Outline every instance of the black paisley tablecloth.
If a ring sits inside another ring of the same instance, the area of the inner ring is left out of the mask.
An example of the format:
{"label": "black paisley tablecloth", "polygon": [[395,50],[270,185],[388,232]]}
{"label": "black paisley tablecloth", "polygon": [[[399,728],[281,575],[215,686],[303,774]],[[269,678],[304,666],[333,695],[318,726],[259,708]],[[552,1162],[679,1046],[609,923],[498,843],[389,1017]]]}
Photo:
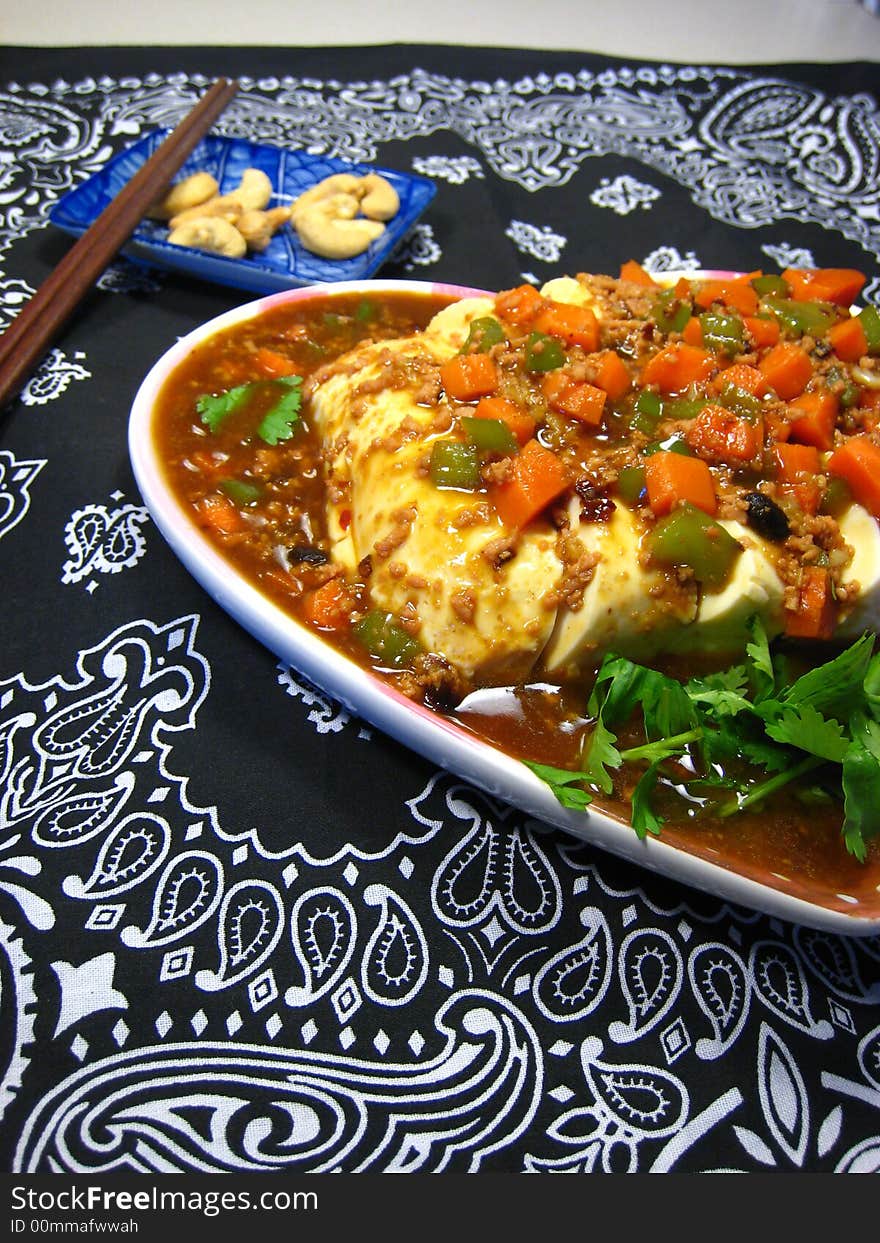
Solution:
{"label": "black paisley tablecloth", "polygon": [[[154,359],[188,329],[244,299],[237,292],[117,261],[108,270],[16,401],[0,414],[0,1116],[0,1164],[5,1172],[330,1171],[862,1171],[880,1168],[880,938],[849,941],[733,908],[541,828],[368,728],[244,634],[191,580],[151,524],[127,464],[126,423],[131,396]],[[499,287],[584,270],[613,272],[630,256],[654,271],[682,266],[843,265],[868,271],[867,298],[880,302],[880,74],[877,64],[729,68],[614,61],[584,54],[397,46],[337,49],[7,49],[0,51],[0,322],[8,324],[70,243],[47,222],[51,205],[136,137],[181,118],[214,75],[239,75],[243,89],[216,127],[223,133],[389,165],[435,178],[439,193],[384,274]]]}

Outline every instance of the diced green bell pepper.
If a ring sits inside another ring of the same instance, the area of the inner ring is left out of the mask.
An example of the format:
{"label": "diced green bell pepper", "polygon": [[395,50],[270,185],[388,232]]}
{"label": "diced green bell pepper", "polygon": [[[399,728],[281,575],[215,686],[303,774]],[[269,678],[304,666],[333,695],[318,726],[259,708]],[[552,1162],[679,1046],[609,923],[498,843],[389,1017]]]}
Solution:
{"label": "diced green bell pepper", "polygon": [[729,576],[742,547],[717,521],[693,505],[684,504],[659,520],[646,537],[646,545],[651,561],[660,566],[686,566],[691,568],[697,581],[703,585],[711,587],[721,587]]}
{"label": "diced green bell pepper", "polygon": [[691,450],[681,435],[674,434],[646,445],[642,451],[644,456],[650,456],[660,451],[669,451],[685,456],[693,456]]}
{"label": "diced green bell pepper", "polygon": [[634,412],[630,422],[630,430],[647,434],[653,433],[657,424],[664,412],[664,404],[658,394],[649,390],[644,390],[639,395],[634,404]]}
{"label": "diced green bell pepper", "polygon": [[687,300],[677,296],[674,289],[669,289],[662,292],[657,298],[652,309],[652,315],[660,330],[666,334],[673,332],[681,332],[691,318],[692,310],[691,304]]}
{"label": "diced green bell pepper", "polygon": [[744,326],[740,316],[730,311],[710,310],[699,316],[704,346],[710,351],[723,353],[731,357],[744,351]]}
{"label": "diced green bell pepper", "polygon": [[235,478],[225,478],[219,481],[219,488],[239,507],[255,503],[262,496],[262,489],[255,484]]}
{"label": "diced green bell pepper", "polygon": [[819,302],[809,302],[771,296],[764,299],[762,305],[773,313],[783,327],[795,335],[808,335],[819,338],[825,335],[830,327],[836,322],[837,316],[835,310]]}
{"label": "diced green bell pepper", "polygon": [[632,505],[639,504],[646,494],[645,470],[641,467],[625,467],[620,470],[617,480],[617,490],[623,500]]}
{"label": "diced green bell pepper", "polygon": [[478,318],[472,321],[469,327],[468,335],[462,348],[462,353],[487,352],[495,345],[501,343],[506,339],[504,330],[499,320],[490,316]]}
{"label": "diced green bell pepper", "polygon": [[849,508],[853,499],[851,491],[845,480],[838,476],[829,476],[820,506],[820,512],[831,517],[838,518]]}
{"label": "diced green bell pepper", "polygon": [[403,668],[411,665],[416,656],[422,652],[421,645],[394,619],[393,615],[379,610],[370,610],[353,628],[353,633],[369,654],[386,667]]}
{"label": "diced green bell pepper", "polygon": [[876,306],[868,305],[862,311],[859,317],[859,321],[865,334],[868,346],[868,351],[871,355],[880,353],[880,312]]}
{"label": "diced green bell pepper", "polygon": [[518,446],[516,439],[507,423],[499,419],[491,419],[463,416],[460,421],[468,441],[476,450],[506,454],[515,452]]}
{"label": "diced green bell pepper", "polygon": [[433,444],[430,461],[429,473],[432,483],[438,487],[472,490],[478,487],[480,482],[478,453],[474,446],[460,441],[450,440],[438,440]]}
{"label": "diced green bell pepper", "polygon": [[369,322],[377,317],[377,304],[367,298],[359,302],[355,312],[355,320],[362,323]]}
{"label": "diced green bell pepper", "polygon": [[781,275],[771,275],[755,276],[750,283],[759,296],[773,295],[785,298],[790,292],[787,283]]}
{"label": "diced green bell pepper", "polygon": [[547,372],[557,369],[565,364],[566,356],[562,344],[555,338],[539,332],[532,332],[527,339],[525,353],[525,369],[530,372]]}
{"label": "diced green bell pepper", "polygon": [[663,404],[663,414],[666,418],[687,420],[695,418],[707,403],[708,399],[704,397],[679,397],[666,400]]}
{"label": "diced green bell pepper", "polygon": [[754,421],[762,414],[763,406],[759,398],[731,383],[727,383],[722,388],[719,398],[720,404],[738,415],[750,421]]}

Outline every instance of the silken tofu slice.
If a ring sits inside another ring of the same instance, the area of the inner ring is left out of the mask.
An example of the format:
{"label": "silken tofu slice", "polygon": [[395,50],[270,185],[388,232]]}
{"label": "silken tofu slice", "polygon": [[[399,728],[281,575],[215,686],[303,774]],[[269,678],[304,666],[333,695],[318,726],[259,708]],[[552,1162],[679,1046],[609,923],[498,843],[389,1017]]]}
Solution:
{"label": "silken tofu slice", "polygon": [[[555,591],[563,570],[556,550],[557,532],[547,524],[537,523],[518,535],[507,530],[484,495],[434,486],[426,471],[432,441],[443,432],[443,409],[416,401],[418,367],[425,363],[441,362],[459,351],[470,320],[491,310],[491,300],[472,299],[441,312],[421,337],[364,346],[347,357],[344,368],[318,386],[312,397],[313,418],[324,441],[328,475],[328,526],[336,560],[353,567],[369,559],[368,585],[373,605],[410,621],[425,649],[443,656],[479,683],[515,681],[529,673],[554,626],[557,604]],[[400,384],[401,368],[414,367],[414,385]]]}
{"label": "silken tofu slice", "polygon": [[876,633],[880,625],[880,528],[876,519],[860,505],[853,503],[839,519],[840,531],[845,541],[853,550],[853,559],[840,576],[844,584],[858,583],[860,590],[855,602],[838,624],[836,634],[845,639],[854,639],[866,630]]}
{"label": "silken tofu slice", "polygon": [[580,503],[576,498],[568,509],[571,529],[598,560],[579,609],[560,608],[555,628],[541,660],[548,672],[572,670],[596,663],[607,649],[639,661],[669,648],[681,627],[690,628],[697,615],[698,595],[695,583],[681,584],[665,572],[641,564],[639,551],[644,528],[640,519],[627,507],[618,503],[608,522],[580,523],[579,516]]}
{"label": "silken tofu slice", "polygon": [[[779,635],[784,627],[784,585],[776,569],[776,555],[772,543],[761,539],[739,522],[719,519],[719,524],[742,545],[743,551],[737,557],[728,580],[719,591],[702,591],[694,626],[689,636],[690,645],[701,652],[717,655],[728,653],[733,657],[741,655],[749,639],[748,627],[751,618],[758,615],[770,639]],[[679,644],[679,650],[687,650]]]}
{"label": "silken tofu slice", "polygon": [[[542,661],[549,671],[588,665],[609,649],[635,660],[644,660],[663,653],[696,653],[739,657],[749,639],[748,624],[753,615],[759,616],[771,637],[782,633],[784,586],[776,568],[776,556],[773,545],[759,538],[737,521],[718,522],[743,546],[723,587],[713,592],[692,583],[680,583],[660,570],[642,564],[640,557],[643,528],[639,517],[619,502],[609,522],[573,526],[584,544],[600,558],[584,594],[582,607],[575,611],[563,607]],[[578,514],[572,505],[569,518],[574,523]]]}

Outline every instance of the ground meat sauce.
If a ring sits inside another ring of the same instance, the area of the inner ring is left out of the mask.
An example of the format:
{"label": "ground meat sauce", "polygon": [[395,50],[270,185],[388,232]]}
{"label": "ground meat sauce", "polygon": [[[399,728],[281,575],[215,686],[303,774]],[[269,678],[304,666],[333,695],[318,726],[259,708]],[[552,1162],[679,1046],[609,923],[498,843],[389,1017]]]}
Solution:
{"label": "ground meat sauce", "polygon": [[[880,383],[868,343],[852,345],[837,328],[849,319],[845,298],[804,301],[784,280],[749,277],[662,289],[629,264],[629,280],[580,275],[578,283],[593,299],[598,318],[553,319],[553,305],[528,286],[499,295],[494,311],[498,332],[477,331],[462,351],[489,356],[498,372],[494,396],[506,403],[519,450],[483,452],[471,507],[459,513],[459,526],[486,514],[494,493],[516,470],[517,454],[531,438],[557,458],[581,504],[581,521],[607,522],[619,503],[637,508],[649,531],[669,502],[653,495],[645,467],[655,453],[663,455],[673,490],[676,486],[675,455],[699,464],[715,496],[713,512],[771,532],[793,636],[826,641],[856,587],[841,580],[851,556],[836,521],[853,495],[870,509],[874,498],[840,448],[851,441],[880,462]],[[156,435],[173,489],[200,526],[242,573],[278,604],[364,665],[378,665],[353,634],[352,625],[370,611],[369,579],[376,558],[392,558],[395,576],[407,578],[404,544],[413,514],[394,510],[383,539],[352,577],[332,563],[326,525],[327,465],[310,419],[310,397],[322,380],[351,366],[345,356],[359,343],[406,337],[420,330],[449,299],[400,293],[373,300],[337,293],[276,307],[197,346],[166,385],[158,404]],[[669,837],[708,857],[736,858],[738,867],[822,876],[842,888],[855,885],[859,866],[840,849],[838,809],[813,806],[806,815],[792,790],[725,823],[680,796],[672,771],[657,792]],[[457,717],[459,723],[519,758],[575,769],[586,729],[590,677],[582,672],[579,683],[549,688],[542,682],[507,689],[503,711],[496,711],[497,688]],[[413,657],[381,673],[405,693],[447,713],[475,688],[440,654],[418,650],[419,614],[414,608],[395,620]],[[446,394],[435,359],[401,358],[390,351],[376,383],[362,381],[358,396],[387,387],[409,389],[420,407],[436,408],[435,431],[460,435],[461,419],[474,414],[477,399]],[[556,527],[564,578],[547,600],[578,609],[594,573],[595,559],[569,527],[564,495],[555,494],[541,515]],[[253,430],[289,376],[302,377],[302,406],[292,434],[268,445]],[[254,385],[253,396],[211,428],[198,416],[199,399]],[[611,795],[598,804],[624,818],[634,776],[623,769]],[[485,555],[497,573],[518,551],[515,531],[487,546]],[[478,600],[464,588],[452,603],[464,625],[473,618]],[[670,590],[684,589],[694,576],[691,565],[669,567]],[[804,566],[815,567],[821,599],[804,602]],[[390,438],[403,445],[420,430],[403,422]],[[336,483],[333,501],[345,502],[346,483]],[[670,503],[691,504],[686,488]],[[416,469],[430,474],[428,454]]]}

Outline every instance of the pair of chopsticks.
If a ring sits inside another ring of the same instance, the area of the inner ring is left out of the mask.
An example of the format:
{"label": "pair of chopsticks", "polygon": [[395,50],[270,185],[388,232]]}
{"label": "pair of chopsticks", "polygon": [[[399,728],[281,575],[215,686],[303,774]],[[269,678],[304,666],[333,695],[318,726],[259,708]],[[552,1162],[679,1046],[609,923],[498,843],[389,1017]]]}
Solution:
{"label": "pair of chopsticks", "polygon": [[171,179],[238,90],[238,82],[220,78],[206,93],[77,241],[0,338],[0,409],[19,392],[51,341],[88,291],[129,237],[152,204],[159,198]]}

